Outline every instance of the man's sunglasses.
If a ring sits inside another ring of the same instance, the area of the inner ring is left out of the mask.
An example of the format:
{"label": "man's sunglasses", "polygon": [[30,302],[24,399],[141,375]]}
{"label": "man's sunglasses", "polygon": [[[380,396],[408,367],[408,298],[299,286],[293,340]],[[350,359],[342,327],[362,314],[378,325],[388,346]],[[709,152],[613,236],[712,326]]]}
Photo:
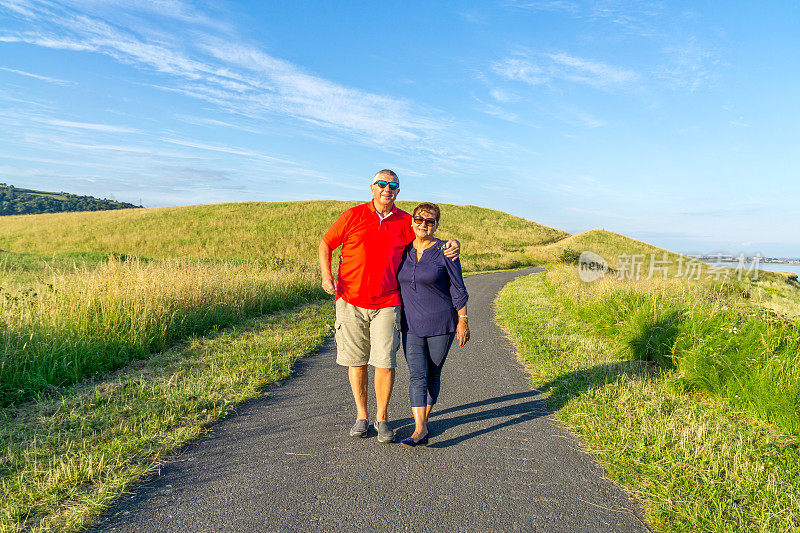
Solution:
{"label": "man's sunglasses", "polygon": [[425,218],[418,215],[417,215],[413,217],[414,222],[418,224],[423,224],[427,226],[433,226],[437,223],[436,219],[432,218]]}
{"label": "man's sunglasses", "polygon": [[380,180],[373,182],[373,185],[377,185],[382,189],[386,187],[388,185],[389,189],[393,191],[399,189],[399,183],[397,182],[390,182],[383,180]]}

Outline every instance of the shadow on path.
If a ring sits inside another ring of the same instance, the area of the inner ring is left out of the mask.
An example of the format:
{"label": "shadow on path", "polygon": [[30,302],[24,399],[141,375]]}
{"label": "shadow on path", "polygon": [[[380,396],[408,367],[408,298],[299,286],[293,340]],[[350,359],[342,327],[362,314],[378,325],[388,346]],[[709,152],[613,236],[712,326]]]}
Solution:
{"label": "shadow on path", "polygon": [[432,417],[429,423],[429,430],[432,435],[441,435],[449,430],[465,424],[500,419],[506,419],[488,427],[484,427],[465,434],[431,444],[429,448],[444,448],[456,445],[466,440],[550,414],[548,409],[543,399],[535,399],[480,411],[472,412],[444,419],[438,419],[441,415],[463,410],[514,400],[519,400],[538,395],[537,391],[530,391],[492,398],[446,409],[442,411],[432,413]]}

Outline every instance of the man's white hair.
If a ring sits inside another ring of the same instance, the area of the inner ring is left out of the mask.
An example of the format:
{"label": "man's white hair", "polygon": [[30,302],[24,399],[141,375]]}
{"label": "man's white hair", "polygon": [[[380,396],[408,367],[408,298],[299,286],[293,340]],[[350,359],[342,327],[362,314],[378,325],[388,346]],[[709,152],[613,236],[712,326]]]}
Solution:
{"label": "man's white hair", "polygon": [[394,171],[388,169],[384,169],[379,171],[375,174],[371,180],[370,185],[374,184],[381,176],[392,177],[399,183],[399,178]]}

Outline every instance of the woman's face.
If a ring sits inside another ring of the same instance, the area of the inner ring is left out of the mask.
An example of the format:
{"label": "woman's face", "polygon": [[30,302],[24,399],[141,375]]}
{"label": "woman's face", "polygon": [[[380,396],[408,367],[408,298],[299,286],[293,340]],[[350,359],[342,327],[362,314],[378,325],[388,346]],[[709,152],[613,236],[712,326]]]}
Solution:
{"label": "woman's face", "polygon": [[[438,227],[438,221],[435,221],[434,215],[426,211],[421,210],[413,215],[412,223],[412,227],[417,237],[424,239],[432,237]],[[433,220],[433,224],[429,223]]]}

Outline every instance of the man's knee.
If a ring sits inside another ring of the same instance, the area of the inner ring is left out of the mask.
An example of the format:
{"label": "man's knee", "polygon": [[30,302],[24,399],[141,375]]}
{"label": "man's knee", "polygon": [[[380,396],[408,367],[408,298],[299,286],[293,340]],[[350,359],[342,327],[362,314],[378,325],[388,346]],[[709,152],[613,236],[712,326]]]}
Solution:
{"label": "man's knee", "polygon": [[395,375],[395,369],[391,368],[385,368],[375,367],[375,379],[393,379]]}

